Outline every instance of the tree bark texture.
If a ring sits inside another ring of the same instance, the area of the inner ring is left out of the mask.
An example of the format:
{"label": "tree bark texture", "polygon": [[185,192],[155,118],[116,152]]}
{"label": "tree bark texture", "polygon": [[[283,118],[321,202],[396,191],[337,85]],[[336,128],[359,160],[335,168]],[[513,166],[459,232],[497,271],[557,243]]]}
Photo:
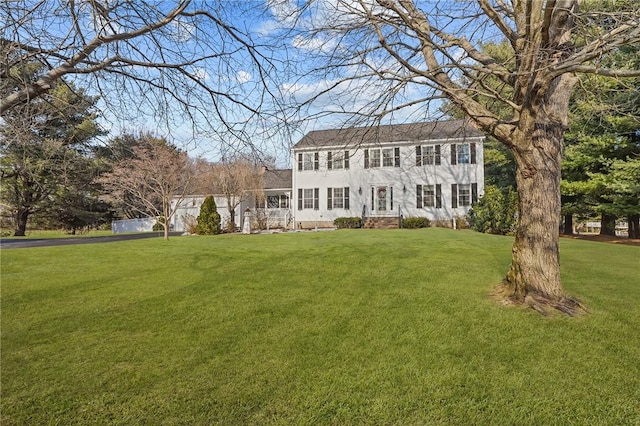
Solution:
{"label": "tree bark texture", "polygon": [[578,302],[566,296],[561,285],[559,251],[559,233],[561,214],[560,182],[561,176],[561,163],[565,131],[567,127],[567,108],[572,87],[576,83],[573,75],[565,74],[554,79],[548,87],[543,100],[540,104],[532,104],[521,120],[519,137],[512,141],[511,148],[517,164],[516,179],[519,198],[519,216],[514,245],[512,249],[512,263],[505,280],[505,284],[509,293],[508,297],[514,302],[526,304],[544,313],[551,308],[571,315],[583,308]]}
{"label": "tree bark texture", "polygon": [[602,214],[601,220],[601,224],[600,235],[615,236],[615,227],[616,217],[611,215],[606,214]]}
{"label": "tree bark texture", "polygon": [[14,231],[14,236],[26,236],[26,228],[27,222],[30,212],[29,208],[20,207],[16,212],[14,218],[15,222]]}
{"label": "tree bark texture", "polygon": [[627,220],[628,220],[628,238],[633,239],[640,239],[640,215],[636,214],[634,215],[630,215]]}
{"label": "tree bark texture", "polygon": [[571,214],[566,214],[565,216],[564,214],[564,219],[563,234],[566,235],[573,235],[573,215]]}
{"label": "tree bark texture", "polygon": [[527,151],[517,150],[513,153],[518,161],[516,176],[519,199],[519,217],[515,240],[512,251],[512,264],[507,276],[507,283],[512,287],[515,300],[522,303],[529,294],[534,294],[548,299],[559,300],[565,296],[561,286],[558,243],[560,219],[560,151],[563,131],[549,129],[537,128]]}

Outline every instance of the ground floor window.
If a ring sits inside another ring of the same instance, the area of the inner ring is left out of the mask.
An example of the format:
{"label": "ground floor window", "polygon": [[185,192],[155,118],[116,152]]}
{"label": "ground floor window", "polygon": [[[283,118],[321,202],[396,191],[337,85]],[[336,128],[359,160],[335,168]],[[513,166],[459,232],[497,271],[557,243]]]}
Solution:
{"label": "ground floor window", "polygon": [[441,184],[424,184],[422,185],[417,185],[417,203],[416,201],[417,208],[433,207],[440,208],[442,207],[441,194]]}
{"label": "ground floor window", "polygon": [[349,209],[349,187],[342,188],[327,188],[327,209]]}
{"label": "ground floor window", "polygon": [[310,209],[319,210],[319,188],[298,188],[298,210],[306,209]]}
{"label": "ground floor window", "polygon": [[283,194],[284,195],[273,195],[267,196],[267,207],[273,209],[285,209],[289,208],[289,200],[287,196]]}
{"label": "ground floor window", "polygon": [[469,184],[451,184],[452,200],[452,206],[453,208],[470,206],[477,201],[477,183],[473,183]]}

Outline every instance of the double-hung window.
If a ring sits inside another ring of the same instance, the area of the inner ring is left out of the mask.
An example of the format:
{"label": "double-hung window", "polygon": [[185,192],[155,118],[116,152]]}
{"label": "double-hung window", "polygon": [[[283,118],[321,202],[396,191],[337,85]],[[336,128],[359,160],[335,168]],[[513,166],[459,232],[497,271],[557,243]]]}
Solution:
{"label": "double-hung window", "polygon": [[298,171],[319,170],[319,152],[309,152],[307,153],[298,153]]}
{"label": "double-hung window", "polygon": [[451,144],[451,165],[462,164],[476,164],[476,147],[475,143],[465,143],[461,144]]}
{"label": "double-hung window", "polygon": [[367,168],[388,167],[400,167],[400,148],[385,148],[381,149],[365,149],[364,154],[364,167]]}
{"label": "double-hung window", "polygon": [[416,166],[433,165],[441,165],[441,144],[436,145],[416,146]]}
{"label": "double-hung window", "polygon": [[349,209],[349,187],[342,188],[327,188],[327,209]]}
{"label": "double-hung window", "polygon": [[309,209],[319,210],[319,188],[298,188],[298,210]]}
{"label": "double-hung window", "polygon": [[433,184],[425,184],[423,185],[417,185],[416,189],[417,201],[417,208],[423,208],[430,207],[441,208],[442,204],[441,185],[439,184],[431,185]]}
{"label": "double-hung window", "polygon": [[477,183],[473,183],[469,184],[451,184],[452,202],[452,206],[453,208],[470,206],[477,201]]}
{"label": "double-hung window", "polygon": [[331,151],[327,153],[327,165],[329,170],[349,169],[349,151]]}

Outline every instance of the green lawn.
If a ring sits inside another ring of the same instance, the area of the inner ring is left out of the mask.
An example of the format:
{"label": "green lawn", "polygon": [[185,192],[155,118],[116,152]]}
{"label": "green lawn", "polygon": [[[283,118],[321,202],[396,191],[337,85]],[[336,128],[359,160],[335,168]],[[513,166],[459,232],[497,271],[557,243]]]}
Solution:
{"label": "green lawn", "polygon": [[509,267],[511,238],[434,228],[425,230],[349,231],[266,235],[232,235],[143,240],[105,244],[7,250],[2,252],[2,425],[83,424],[202,424],[310,424],[359,425],[363,424],[636,425],[640,423],[640,248],[574,240],[561,241],[564,287],[590,307],[589,316],[545,318],[532,311],[498,306],[487,296]]}

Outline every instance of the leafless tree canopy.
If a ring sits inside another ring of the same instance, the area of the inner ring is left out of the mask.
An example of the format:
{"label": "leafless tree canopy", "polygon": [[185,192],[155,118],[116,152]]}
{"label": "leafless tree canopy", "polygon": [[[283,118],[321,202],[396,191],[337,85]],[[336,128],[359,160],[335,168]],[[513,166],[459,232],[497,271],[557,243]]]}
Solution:
{"label": "leafless tree canopy", "polygon": [[[278,64],[269,49],[256,43],[246,28],[239,26],[251,19],[246,15],[259,13],[252,2],[237,2],[184,0],[169,2],[139,0],[79,1],[20,0],[2,2],[0,18],[2,62],[0,73],[1,78],[18,80],[20,88],[1,95],[0,113],[29,102],[51,89],[53,82],[64,76],[72,78],[91,93],[99,93],[110,117],[130,122],[137,120],[174,130],[186,122],[201,136],[216,135],[231,143],[233,138],[248,142],[247,123],[253,128],[275,128],[276,97],[269,87],[276,87],[274,69]],[[42,64],[41,72],[32,79],[25,79],[12,71],[20,64],[35,62]]]}
{"label": "leafless tree canopy", "polygon": [[[272,7],[284,27],[283,32],[298,49],[306,51],[314,60],[305,60],[297,83],[290,85],[290,92],[318,115],[348,113],[373,123],[405,111],[404,116],[414,120],[432,116],[439,104],[433,100],[444,98],[468,116],[477,126],[509,147],[517,163],[516,177],[519,199],[519,220],[511,267],[504,282],[506,299],[544,310],[548,306],[570,314],[579,309],[579,303],[564,294],[560,281],[558,234],[560,215],[560,170],[564,133],[567,128],[569,99],[578,73],[591,73],[616,78],[640,75],[640,70],[627,68],[625,63],[606,68],[602,64],[620,49],[640,44],[640,9],[635,1],[583,0],[320,0],[305,2],[303,7],[288,1],[272,0]],[[482,45],[489,43],[500,43],[505,40],[511,52],[495,58]],[[300,99],[301,90],[311,84],[317,84],[312,96]],[[501,107],[491,109],[482,100],[492,99]]]}
{"label": "leafless tree canopy", "polygon": [[192,177],[190,165],[186,153],[177,150],[172,146],[156,141],[152,141],[143,145],[134,147],[132,158],[125,159],[114,165],[113,170],[102,177],[101,181],[113,201],[126,204],[129,208],[135,210],[143,217],[160,217],[165,229],[165,239],[168,238],[168,226],[183,198],[187,194]]}
{"label": "leafless tree canopy", "polygon": [[[288,0],[272,0],[272,8],[279,12],[285,35],[298,49],[308,53],[297,84],[290,85],[290,94],[298,100],[319,107],[313,110],[319,115],[334,114],[350,114],[365,119],[376,119],[405,112],[413,121],[435,114],[434,99],[447,98],[457,104],[481,126],[500,134],[506,142],[527,108],[535,107],[556,77],[572,73],[595,73],[613,77],[636,76],[640,71],[623,68],[608,68],[601,66],[602,59],[622,46],[640,43],[640,12],[635,1],[579,0],[459,0],[319,0],[306,2],[304,7],[292,7]],[[475,101],[478,95],[497,99],[512,110],[511,119],[504,121]],[[482,44],[507,40],[512,49],[512,56],[502,62],[483,51]],[[482,84],[489,76],[499,78],[503,85],[513,88],[509,97],[492,85]],[[312,97],[303,97],[298,93],[312,80],[323,79]]]}

